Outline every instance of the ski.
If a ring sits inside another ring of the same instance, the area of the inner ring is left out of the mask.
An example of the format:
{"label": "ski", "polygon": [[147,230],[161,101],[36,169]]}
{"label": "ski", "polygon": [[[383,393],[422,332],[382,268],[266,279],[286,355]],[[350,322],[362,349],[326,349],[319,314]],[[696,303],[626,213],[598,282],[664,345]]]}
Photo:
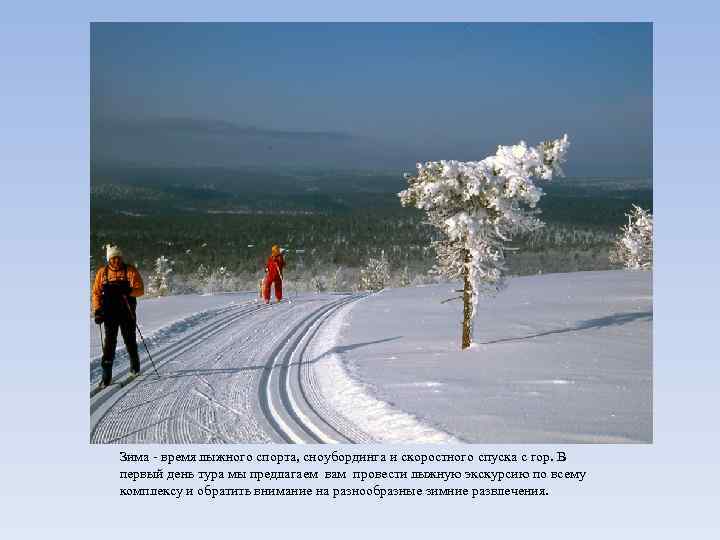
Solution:
{"label": "ski", "polygon": [[119,380],[111,382],[111,384],[101,388],[96,385],[90,392],[90,398],[104,391],[113,387],[118,388],[122,388],[126,386],[138,378],[139,374],[137,375],[129,374]]}

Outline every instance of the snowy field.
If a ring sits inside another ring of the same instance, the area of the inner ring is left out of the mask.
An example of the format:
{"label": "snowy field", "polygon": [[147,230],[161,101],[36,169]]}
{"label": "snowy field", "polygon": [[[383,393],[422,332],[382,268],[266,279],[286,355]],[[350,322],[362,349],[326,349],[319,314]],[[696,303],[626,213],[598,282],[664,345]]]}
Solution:
{"label": "snowy field", "polygon": [[475,344],[463,353],[459,349],[462,304],[458,301],[440,304],[442,300],[454,296],[449,285],[387,290],[347,306],[344,319],[325,329],[325,354],[316,366],[327,400],[377,441],[391,441],[519,443],[620,443],[652,442],[652,304],[650,272],[605,271],[512,278],[508,289],[494,299],[481,301],[475,325]]}
{"label": "snowy field", "polygon": [[[389,290],[376,294],[302,294],[277,306],[258,304],[254,293],[171,297],[140,301],[138,314],[160,372],[159,378],[153,373],[141,346],[142,376],[125,384],[128,367],[127,353],[118,350],[112,387],[91,396],[91,442],[185,443],[285,442],[294,443],[374,442],[493,443],[644,442],[652,441],[651,273],[614,271],[549,275],[517,278],[497,298],[482,302],[476,321],[475,345],[464,353],[459,351],[461,303],[439,303],[454,295],[451,284]],[[99,380],[99,347],[95,343],[90,349],[90,389]]]}

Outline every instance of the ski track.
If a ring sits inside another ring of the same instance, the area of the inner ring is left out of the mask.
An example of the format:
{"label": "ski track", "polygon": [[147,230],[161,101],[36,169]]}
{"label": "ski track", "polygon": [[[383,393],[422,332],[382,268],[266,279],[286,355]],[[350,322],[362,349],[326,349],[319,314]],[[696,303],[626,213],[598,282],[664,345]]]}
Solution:
{"label": "ski track", "polygon": [[[308,353],[308,347],[324,323],[339,310],[366,295],[332,295],[328,294],[269,306],[252,302],[226,307],[175,323],[173,331],[160,332],[149,346],[161,376],[157,378],[141,344],[142,376],[121,387],[115,385],[91,397],[91,443],[217,443],[278,442],[303,443],[368,442],[371,438],[326,403],[317,387]],[[127,372],[127,357],[114,375],[114,381],[120,381]],[[91,367],[91,378],[99,379],[99,364]]]}
{"label": "ski track", "polygon": [[[234,312],[239,307],[245,307],[255,302],[249,301],[238,304],[231,304],[195,313],[157,329],[144,336],[148,345],[152,350],[161,343],[165,346],[182,338],[189,329],[195,329],[207,326],[208,322],[213,323],[218,316]],[[114,372],[121,374],[129,369],[129,358],[122,338],[119,333],[114,362]],[[99,380],[101,371],[100,364],[102,355],[95,354],[90,361],[90,382]],[[141,355],[145,349],[138,335],[138,345]]]}

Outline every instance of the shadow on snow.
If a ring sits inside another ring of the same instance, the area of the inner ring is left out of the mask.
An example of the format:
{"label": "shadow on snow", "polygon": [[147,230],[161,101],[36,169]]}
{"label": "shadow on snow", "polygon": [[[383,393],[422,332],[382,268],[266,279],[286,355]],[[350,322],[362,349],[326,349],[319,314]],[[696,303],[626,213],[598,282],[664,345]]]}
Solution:
{"label": "shadow on snow", "polygon": [[521,341],[549,335],[580,331],[615,326],[621,326],[625,324],[637,321],[651,321],[653,316],[652,312],[628,312],[624,313],[617,313],[609,316],[581,321],[575,325],[570,327],[542,332],[521,337],[507,338],[500,339],[483,342],[481,344],[486,345],[499,343]]}

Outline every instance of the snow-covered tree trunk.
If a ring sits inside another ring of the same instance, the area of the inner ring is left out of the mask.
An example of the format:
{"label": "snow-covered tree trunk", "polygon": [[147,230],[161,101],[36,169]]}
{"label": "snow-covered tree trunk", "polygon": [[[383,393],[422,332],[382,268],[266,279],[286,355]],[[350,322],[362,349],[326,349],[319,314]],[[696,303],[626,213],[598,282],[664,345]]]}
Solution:
{"label": "snow-covered tree trunk", "polygon": [[472,293],[472,286],[469,275],[470,252],[465,249],[465,266],[463,270],[463,310],[462,333],[462,340],[461,347],[463,350],[469,347],[472,343],[473,329],[473,316]]}

